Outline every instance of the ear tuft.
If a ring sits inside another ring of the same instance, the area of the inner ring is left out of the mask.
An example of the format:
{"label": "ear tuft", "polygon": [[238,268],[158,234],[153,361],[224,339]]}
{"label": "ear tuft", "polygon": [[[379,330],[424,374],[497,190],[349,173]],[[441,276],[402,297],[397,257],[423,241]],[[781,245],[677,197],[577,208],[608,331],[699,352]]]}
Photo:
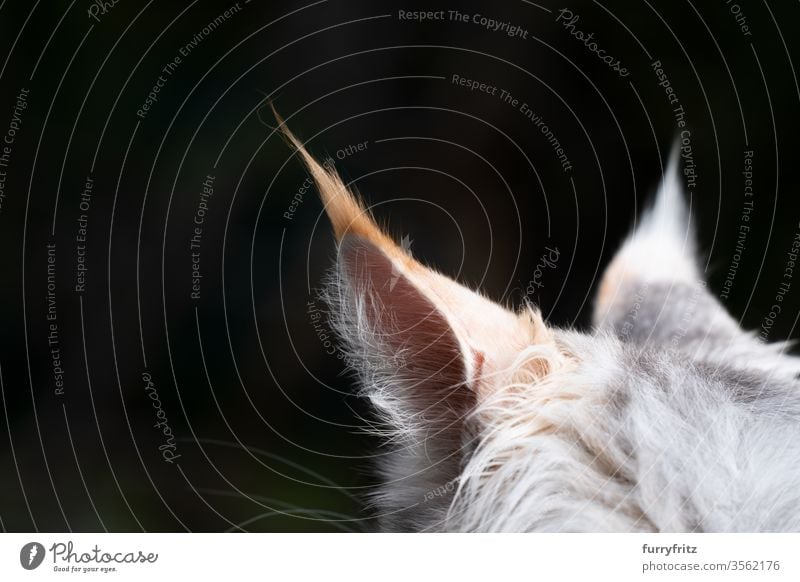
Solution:
{"label": "ear tuft", "polygon": [[654,201],[607,268],[602,280],[595,304],[594,318],[595,324],[600,325],[608,318],[612,309],[621,303],[630,302],[632,296],[639,294],[650,285],[656,283],[674,284],[678,282],[694,284],[700,280],[700,273],[697,265],[695,235],[690,219],[691,213],[682,191],[679,150],[675,145]]}
{"label": "ear tuft", "polygon": [[[656,254],[670,253],[676,267],[680,263],[681,271],[687,270],[694,271],[694,264],[696,248],[690,210],[684,196],[681,178],[679,150],[676,143],[673,149],[659,189],[653,203],[630,238],[629,247],[644,248],[644,253],[649,252]],[[653,262],[643,258],[641,263]],[[670,277],[674,276],[674,272],[668,271]]]}
{"label": "ear tuft", "polygon": [[288,128],[284,120],[275,112],[282,133],[300,156],[317,185],[326,212],[332,224],[337,240],[341,241],[347,234],[357,235],[369,240],[380,246],[394,245],[389,237],[378,228],[368,212],[359,201],[349,190],[335,170],[331,161],[321,164],[309,153],[305,146]]}

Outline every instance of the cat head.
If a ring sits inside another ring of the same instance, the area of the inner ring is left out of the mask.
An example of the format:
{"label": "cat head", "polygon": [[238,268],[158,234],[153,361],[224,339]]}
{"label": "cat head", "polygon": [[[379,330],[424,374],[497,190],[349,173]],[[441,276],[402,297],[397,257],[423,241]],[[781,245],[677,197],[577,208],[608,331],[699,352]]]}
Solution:
{"label": "cat head", "polygon": [[[682,200],[674,161],[660,189],[657,202],[608,267],[597,296],[593,331],[587,334],[548,326],[534,305],[514,311],[424,265],[379,228],[361,201],[350,191],[332,167],[320,165],[288,130],[284,131],[315,180],[338,242],[336,263],[325,289],[332,321],[364,392],[374,405],[389,452],[379,456],[383,485],[372,500],[384,530],[519,531],[670,530],[713,528],[711,521],[728,519],[706,507],[719,491],[674,494],[671,479],[695,479],[715,459],[730,453],[730,425],[740,403],[762,401],[766,385],[791,385],[800,368],[795,360],[745,334],[708,291],[697,268],[687,210]],[[713,416],[722,420],[722,431],[711,430],[702,453],[685,460],[699,429]],[[724,478],[715,472],[708,486]]]}

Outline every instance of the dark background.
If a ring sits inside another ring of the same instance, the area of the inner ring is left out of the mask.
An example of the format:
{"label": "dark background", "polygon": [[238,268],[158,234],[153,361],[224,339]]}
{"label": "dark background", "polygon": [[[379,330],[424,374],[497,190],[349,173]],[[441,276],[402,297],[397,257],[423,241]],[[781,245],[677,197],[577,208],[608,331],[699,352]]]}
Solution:
{"label": "dark background", "polygon": [[[659,59],[684,109],[698,178],[690,199],[711,287],[719,295],[732,264],[736,265],[727,306],[745,326],[759,331],[771,309],[800,219],[798,189],[800,91],[796,71],[800,9],[796,2],[714,1],[570,2],[577,24],[631,72],[623,79],[556,21],[560,4],[519,1],[448,4],[325,0],[310,4],[252,0],[203,39],[168,78],[145,119],[136,116],[163,67],[209,23],[233,4],[222,2],[120,2],[92,20],[89,2],[0,0],[0,140],[8,129],[19,90],[31,91],[12,148],[0,218],[0,406],[0,529],[11,531],[148,530],[359,531],[373,528],[365,501],[375,481],[371,461],[387,450],[365,431],[370,413],[330,343],[315,290],[334,253],[333,239],[313,189],[285,216],[307,174],[273,128],[269,99],[318,157],[366,141],[367,148],[335,162],[399,239],[406,235],[416,256],[499,300],[518,306],[546,246],[557,246],[562,257],[533,296],[553,324],[588,327],[593,293],[603,268],[651,195],[678,129],[651,63]],[[511,104],[451,83],[453,73],[506,89],[542,117],[567,154],[573,170],[564,172],[544,134]],[[511,22],[529,31],[525,40],[463,22],[401,22],[397,11],[442,8]],[[48,335],[47,244],[56,244],[56,310],[65,391],[56,394]],[[215,177],[201,244],[201,299],[193,300],[189,239],[206,175]],[[86,290],[75,292],[79,206],[87,175],[94,181],[88,220]],[[768,335],[770,341],[796,337],[800,282],[794,282]],[[180,458],[168,464],[158,448],[166,442],[142,378],[151,376]],[[744,150],[753,150],[754,193],[751,221],[742,222]],[[733,262],[741,224],[749,226],[739,261]],[[732,11],[738,9],[752,32],[744,35]]]}

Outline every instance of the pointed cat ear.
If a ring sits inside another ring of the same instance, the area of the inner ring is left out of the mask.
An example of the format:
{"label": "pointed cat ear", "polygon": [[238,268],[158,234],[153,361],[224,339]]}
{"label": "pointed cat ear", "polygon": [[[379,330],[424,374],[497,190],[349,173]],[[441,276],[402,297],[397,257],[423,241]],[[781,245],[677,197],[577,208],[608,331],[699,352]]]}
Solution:
{"label": "pointed cat ear", "polygon": [[740,328],[709,291],[699,269],[694,230],[692,225],[690,209],[684,198],[680,177],[678,151],[675,147],[654,203],[610,263],[603,277],[595,305],[594,322],[598,327],[612,330],[623,339],[636,342],[675,347],[692,341],[715,342],[728,341],[742,334]]}
{"label": "pointed cat ear", "polygon": [[426,435],[458,428],[464,416],[472,410],[495,375],[502,371],[525,346],[550,336],[540,318],[530,314],[518,315],[422,265],[381,230],[332,168],[320,165],[288,130],[283,131],[297,150],[315,180],[338,241],[337,268],[328,290],[334,324],[364,382],[369,395],[395,431],[401,433],[423,430]]}

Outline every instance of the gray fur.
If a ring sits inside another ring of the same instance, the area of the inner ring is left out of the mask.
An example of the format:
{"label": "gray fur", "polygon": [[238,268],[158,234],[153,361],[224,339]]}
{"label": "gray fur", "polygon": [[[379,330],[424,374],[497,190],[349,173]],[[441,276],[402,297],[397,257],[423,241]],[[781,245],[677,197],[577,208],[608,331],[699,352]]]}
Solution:
{"label": "gray fur", "polygon": [[[397,531],[695,531],[718,532],[800,531],[800,360],[786,354],[786,344],[766,345],[742,329],[708,290],[695,265],[693,240],[673,167],[653,209],[623,247],[606,276],[591,334],[552,329],[553,345],[530,345],[515,355],[514,363],[493,379],[493,390],[446,431],[426,429],[424,411],[417,418],[404,403],[401,420],[391,407],[400,405],[391,383],[410,383],[401,371],[366,365],[370,358],[386,357],[365,322],[362,291],[348,287],[338,277],[329,290],[337,328],[350,352],[366,366],[361,371],[366,393],[376,401],[395,452],[380,468],[386,482],[374,499],[383,529]],[[546,364],[547,375],[536,372]]]}

